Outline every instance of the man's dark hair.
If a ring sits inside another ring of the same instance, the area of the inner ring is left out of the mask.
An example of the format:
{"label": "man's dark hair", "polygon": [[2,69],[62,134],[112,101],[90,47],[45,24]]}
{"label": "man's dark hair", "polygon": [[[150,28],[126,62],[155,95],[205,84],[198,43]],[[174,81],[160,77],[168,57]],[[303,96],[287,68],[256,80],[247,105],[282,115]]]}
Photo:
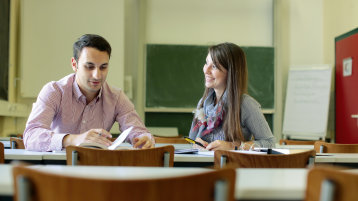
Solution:
{"label": "man's dark hair", "polygon": [[74,57],[76,61],[78,61],[80,53],[84,47],[91,47],[96,49],[100,51],[106,51],[108,54],[110,58],[111,54],[111,47],[107,40],[102,37],[98,35],[92,34],[86,34],[82,36],[73,44],[73,57]]}

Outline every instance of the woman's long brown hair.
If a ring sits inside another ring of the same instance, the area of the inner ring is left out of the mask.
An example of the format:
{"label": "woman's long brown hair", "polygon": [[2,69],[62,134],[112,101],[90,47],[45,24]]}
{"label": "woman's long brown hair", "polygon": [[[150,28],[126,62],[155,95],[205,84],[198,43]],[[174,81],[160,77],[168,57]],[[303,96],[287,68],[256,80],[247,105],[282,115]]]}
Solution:
{"label": "woman's long brown hair", "polygon": [[[209,47],[209,53],[215,65],[220,68],[225,68],[228,72],[227,76],[226,87],[225,91],[227,94],[227,101],[222,105],[226,105],[225,110],[224,123],[223,127],[227,142],[228,141],[237,141],[242,142],[244,140],[241,129],[240,112],[241,112],[240,107],[242,99],[242,94],[247,93],[247,80],[248,74],[247,69],[246,58],[245,54],[241,48],[235,44],[231,43],[222,43],[217,45]],[[202,102],[200,103],[200,107],[203,107],[204,100],[207,98],[209,92],[209,88],[206,88],[203,95]],[[221,99],[217,101],[223,101]]]}

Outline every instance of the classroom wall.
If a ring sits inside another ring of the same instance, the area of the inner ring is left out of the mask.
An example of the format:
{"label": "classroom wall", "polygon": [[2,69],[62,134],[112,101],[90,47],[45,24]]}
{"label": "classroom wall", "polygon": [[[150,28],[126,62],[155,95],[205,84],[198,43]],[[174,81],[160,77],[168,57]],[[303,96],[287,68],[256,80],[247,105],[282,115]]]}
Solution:
{"label": "classroom wall", "polygon": [[183,0],[179,1],[173,0],[147,0],[146,23],[146,43],[174,44],[194,44],[201,45],[214,44],[219,42],[230,41],[238,44],[242,46],[273,46],[273,0],[261,0],[258,4],[258,1],[246,0],[220,0],[222,1],[212,0],[203,1],[199,0]]}
{"label": "classroom wall", "polygon": [[354,29],[358,27],[358,1],[354,0],[344,0],[340,1],[330,0],[325,0],[323,6],[323,14],[324,18],[323,25],[323,42],[324,40],[323,48],[323,52],[324,62],[334,64],[335,62],[335,54],[334,56],[335,48],[335,40],[334,42],[335,37]]}
{"label": "classroom wall", "polygon": [[[225,0],[221,1],[209,0],[204,2],[197,0],[184,0],[180,1],[168,0],[125,0],[125,25],[124,36],[125,40],[124,59],[124,71],[126,76],[132,76],[133,82],[133,100],[139,113],[144,117],[144,72],[144,47],[146,43],[205,44],[211,44],[226,41],[231,41],[243,45],[275,46],[275,62],[276,68],[275,77],[275,110],[274,133],[279,136],[281,129],[288,69],[290,65],[323,63],[334,64],[334,37],[353,29],[357,27],[358,12],[357,14],[358,1],[352,0],[345,0],[341,1],[331,0],[267,0],[263,1],[241,0]],[[14,60],[15,67],[10,69],[10,98],[12,102],[23,103],[30,106],[34,99],[26,99],[19,96],[19,88],[15,81],[19,71],[16,67],[17,49],[16,41],[19,36],[17,19],[19,13],[14,12],[12,16],[13,21],[12,32],[13,36],[10,48],[12,53],[10,60]],[[27,118],[21,118],[1,116],[0,121],[0,136],[22,132]],[[334,125],[334,105],[331,103],[330,125]],[[19,0],[12,0],[15,4],[19,4]]]}
{"label": "classroom wall", "polygon": [[291,65],[320,64],[323,62],[323,8],[323,0],[298,0],[290,0],[290,5],[289,9],[290,17],[290,55],[291,53],[290,62]]}
{"label": "classroom wall", "polygon": [[292,66],[302,65],[321,64],[323,63],[323,40],[322,36],[323,32],[323,0],[317,0],[313,1],[309,0],[275,0],[275,30],[274,34],[275,40],[276,55],[275,59],[276,65],[276,110],[274,124],[274,132],[277,139],[281,138],[284,111],[286,95],[287,81],[289,68]]}

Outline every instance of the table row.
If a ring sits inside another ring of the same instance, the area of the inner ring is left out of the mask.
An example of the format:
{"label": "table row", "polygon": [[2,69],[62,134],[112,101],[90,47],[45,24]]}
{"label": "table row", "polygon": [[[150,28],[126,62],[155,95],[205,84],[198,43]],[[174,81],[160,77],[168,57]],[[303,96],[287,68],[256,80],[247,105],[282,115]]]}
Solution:
{"label": "table row", "polygon": [[[23,149],[5,149],[5,159],[6,163],[16,160],[26,161],[31,163],[42,164],[66,164],[66,155],[65,151],[51,152],[41,152],[27,151]],[[200,152],[197,154],[174,154],[174,166],[178,167],[182,166],[201,167],[212,166],[214,162],[213,152]],[[317,154],[315,159],[315,163],[320,163],[337,164],[355,167],[358,166],[358,153],[356,154],[351,153],[347,154],[341,153],[325,153],[323,154]]]}
{"label": "table row", "polygon": [[[238,200],[302,200],[304,199],[306,184],[306,178],[308,169],[256,169],[246,168],[244,169],[236,169],[236,176],[235,199]],[[181,176],[208,171],[212,171],[211,169],[201,168],[175,168],[145,167],[134,167],[78,166],[41,165],[35,165],[34,168],[49,172],[89,178],[133,179],[158,178],[176,176]],[[13,186],[12,169],[12,165],[6,164],[0,166],[0,197],[11,199],[14,193]]]}

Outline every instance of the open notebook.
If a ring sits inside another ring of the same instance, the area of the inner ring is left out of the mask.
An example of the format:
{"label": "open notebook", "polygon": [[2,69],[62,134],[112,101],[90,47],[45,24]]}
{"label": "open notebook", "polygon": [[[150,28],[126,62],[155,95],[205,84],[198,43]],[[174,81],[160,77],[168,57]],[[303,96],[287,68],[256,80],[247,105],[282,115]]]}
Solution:
{"label": "open notebook", "polygon": [[[96,143],[82,143],[79,145],[78,146],[94,148],[104,149],[113,150],[123,149],[123,147],[120,147],[120,146],[124,141],[130,133],[133,127],[130,127],[122,132],[118,138],[113,142],[111,146],[108,146],[108,147],[102,144]],[[124,148],[126,149],[128,149],[128,147]]]}

